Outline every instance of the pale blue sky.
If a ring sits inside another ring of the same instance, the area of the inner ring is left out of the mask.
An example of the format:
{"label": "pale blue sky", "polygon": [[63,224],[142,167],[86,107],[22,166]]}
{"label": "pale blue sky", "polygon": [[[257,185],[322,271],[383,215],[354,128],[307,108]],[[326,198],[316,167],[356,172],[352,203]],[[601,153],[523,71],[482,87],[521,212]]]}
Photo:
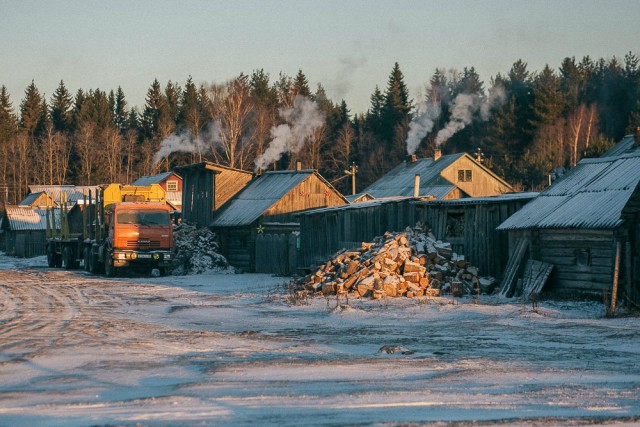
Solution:
{"label": "pale blue sky", "polygon": [[474,65],[487,86],[490,78],[499,72],[505,74],[519,57],[529,64],[529,70],[539,70],[547,63],[556,69],[565,56],[622,57],[629,51],[640,55],[640,0],[587,0],[381,1],[377,0],[271,1],[248,0],[224,1],[116,1],[0,0],[0,85],[6,85],[16,108],[32,78],[48,100],[61,78],[73,94],[78,88],[110,90],[122,86],[130,105],[142,106],[147,90],[155,77],[164,85],[169,79],[183,85],[190,74],[197,83],[222,82],[243,72],[250,74],[254,69],[263,68],[275,79],[280,71],[292,76],[300,69],[306,74],[313,89],[320,81],[334,101],[344,98],[354,113],[365,111],[369,105],[369,98],[377,84],[383,89],[394,63],[399,62],[412,96],[416,97],[437,68],[461,68]]}

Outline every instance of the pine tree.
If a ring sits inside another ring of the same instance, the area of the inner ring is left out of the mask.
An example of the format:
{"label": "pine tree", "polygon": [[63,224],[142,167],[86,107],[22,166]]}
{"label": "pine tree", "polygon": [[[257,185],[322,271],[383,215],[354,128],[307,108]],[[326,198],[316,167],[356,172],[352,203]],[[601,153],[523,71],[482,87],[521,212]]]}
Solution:
{"label": "pine tree", "polygon": [[147,93],[145,106],[142,115],[142,125],[144,136],[150,139],[157,138],[160,136],[162,123],[168,115],[167,103],[159,82],[156,78],[152,83],[152,84]]}
{"label": "pine tree", "polygon": [[61,80],[59,85],[54,92],[50,102],[51,105],[50,110],[51,119],[54,130],[63,133],[68,133],[72,131],[73,121],[73,115],[72,111],[73,103],[73,98],[65,86],[63,81]]}
{"label": "pine tree", "polygon": [[43,98],[35,85],[34,81],[32,81],[25,91],[25,97],[20,106],[20,126],[27,134],[31,138],[39,137],[43,132],[45,128],[47,115],[47,110],[43,108]]}
{"label": "pine tree", "polygon": [[182,90],[178,84],[175,84],[169,81],[166,86],[164,91],[167,108],[168,118],[174,122],[177,122],[178,120],[180,108],[180,98]]}
{"label": "pine tree", "polygon": [[0,89],[0,205],[4,206],[8,201],[14,199],[14,194],[10,190],[9,183],[12,175],[14,175],[14,164],[12,161],[12,152],[14,149],[14,144],[17,133],[18,124],[18,120],[13,111],[13,107],[6,86],[3,85]]}
{"label": "pine tree", "polygon": [[411,119],[412,102],[409,98],[408,90],[404,82],[404,78],[398,63],[396,62],[389,78],[384,98],[384,102],[382,110],[382,129],[380,135],[382,140],[386,142],[386,154],[385,159],[388,160],[384,167],[389,168],[399,161],[405,154],[405,143],[407,130]]}
{"label": "pine tree", "polygon": [[311,93],[309,86],[308,81],[302,70],[299,70],[296,76],[293,81],[292,93],[292,97],[299,95],[309,97]]}
{"label": "pine tree", "polygon": [[533,83],[533,100],[531,117],[529,121],[535,129],[545,124],[551,124],[560,117],[564,109],[564,97],[560,90],[560,79],[547,64],[544,69],[537,76]]}
{"label": "pine tree", "polygon": [[203,108],[198,90],[190,75],[181,94],[177,123],[178,127],[196,136],[200,135],[201,129],[203,125]]}
{"label": "pine tree", "polygon": [[275,111],[278,101],[278,97],[276,88],[270,85],[269,78],[270,80],[269,74],[265,73],[263,69],[260,69],[253,72],[250,79],[251,95],[254,99],[257,105],[260,105],[268,110]]}
{"label": "pine tree", "polygon": [[127,109],[127,102],[125,98],[125,94],[119,85],[115,94],[115,100],[113,109],[114,121],[115,124],[120,131],[124,133],[129,129],[127,125],[127,120],[128,116]]}

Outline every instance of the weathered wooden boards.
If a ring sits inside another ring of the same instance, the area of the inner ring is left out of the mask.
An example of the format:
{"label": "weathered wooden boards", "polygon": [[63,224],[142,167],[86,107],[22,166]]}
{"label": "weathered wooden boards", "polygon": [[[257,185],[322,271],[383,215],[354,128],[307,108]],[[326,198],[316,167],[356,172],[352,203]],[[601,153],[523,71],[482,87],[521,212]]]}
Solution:
{"label": "weathered wooden boards", "polygon": [[387,233],[370,243],[363,243],[359,250],[341,250],[313,273],[297,282],[297,287],[315,294],[373,298],[435,296],[449,292],[457,296],[477,291],[478,282],[478,269],[467,264],[463,255],[454,254],[450,243],[439,241],[429,232],[425,232],[419,223],[413,228],[407,228],[405,232]]}
{"label": "weathered wooden boards", "polygon": [[543,262],[534,260],[528,260],[523,277],[521,292],[516,292],[523,298],[528,299],[532,296],[539,294],[546,283],[553,269],[553,264]]}
{"label": "weathered wooden boards", "polygon": [[499,294],[500,297],[510,297],[514,296],[518,278],[522,271],[524,259],[529,247],[527,239],[521,238],[516,241],[516,242],[514,251],[508,260]]}

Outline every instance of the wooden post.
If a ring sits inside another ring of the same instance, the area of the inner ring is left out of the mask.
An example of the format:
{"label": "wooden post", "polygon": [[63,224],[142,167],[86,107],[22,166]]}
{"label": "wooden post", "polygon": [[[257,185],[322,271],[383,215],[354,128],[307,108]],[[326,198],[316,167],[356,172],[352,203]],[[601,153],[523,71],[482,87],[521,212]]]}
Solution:
{"label": "wooden post", "polygon": [[627,239],[625,246],[625,258],[626,276],[625,291],[627,303],[627,307],[629,302],[632,298],[632,284],[633,280],[632,275],[632,266],[631,247],[631,243],[629,240],[629,236],[628,234]]}
{"label": "wooden post", "polygon": [[614,265],[614,271],[612,291],[611,299],[611,303],[609,313],[610,316],[614,316],[615,312],[616,303],[618,287],[619,273],[619,264],[620,260],[621,244],[619,240],[617,240],[616,245],[616,251]]}

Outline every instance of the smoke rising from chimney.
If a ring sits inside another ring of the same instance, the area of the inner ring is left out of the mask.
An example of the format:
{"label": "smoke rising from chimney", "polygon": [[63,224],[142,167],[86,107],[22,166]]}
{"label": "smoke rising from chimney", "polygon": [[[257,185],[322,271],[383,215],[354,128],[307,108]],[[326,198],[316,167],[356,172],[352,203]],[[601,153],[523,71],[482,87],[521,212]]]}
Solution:
{"label": "smoke rising from chimney", "polygon": [[421,141],[433,128],[436,119],[440,116],[441,113],[440,104],[431,102],[425,100],[417,105],[417,115],[409,125],[409,129],[406,143],[408,155],[413,155],[417,149]]}
{"label": "smoke rising from chimney", "polygon": [[299,95],[294,99],[293,108],[286,108],[280,109],[280,116],[284,119],[286,123],[272,128],[271,133],[272,139],[264,153],[255,161],[255,171],[264,170],[271,164],[280,159],[285,152],[296,154],[303,148],[305,142],[313,133],[318,128],[324,125],[325,121],[324,116],[319,109],[317,104],[304,96]]}
{"label": "smoke rising from chimney", "polygon": [[480,98],[474,94],[458,94],[451,104],[451,116],[444,128],[438,131],[435,142],[436,146],[439,146],[447,140],[454,134],[468,125],[473,120],[473,115],[480,107]]}
{"label": "smoke rising from chimney", "polygon": [[204,154],[212,149],[215,145],[220,143],[220,133],[218,125],[212,122],[207,130],[200,136],[195,136],[189,132],[178,134],[174,133],[161,142],[159,151],[155,155],[153,161],[154,166],[158,164],[162,159],[175,152],[192,153],[199,153]]}
{"label": "smoke rising from chimney", "polygon": [[[507,98],[505,90],[500,84],[491,88],[488,98],[484,99],[476,94],[458,94],[455,99],[447,104],[451,114],[449,121],[436,135],[436,148],[441,145],[457,132],[461,130],[472,122],[476,113],[479,113],[481,121],[487,121],[494,110],[504,104]],[[441,113],[440,104],[425,100],[417,105],[417,115],[410,124],[406,143],[408,155],[414,154],[422,140],[431,132],[436,121]]]}

